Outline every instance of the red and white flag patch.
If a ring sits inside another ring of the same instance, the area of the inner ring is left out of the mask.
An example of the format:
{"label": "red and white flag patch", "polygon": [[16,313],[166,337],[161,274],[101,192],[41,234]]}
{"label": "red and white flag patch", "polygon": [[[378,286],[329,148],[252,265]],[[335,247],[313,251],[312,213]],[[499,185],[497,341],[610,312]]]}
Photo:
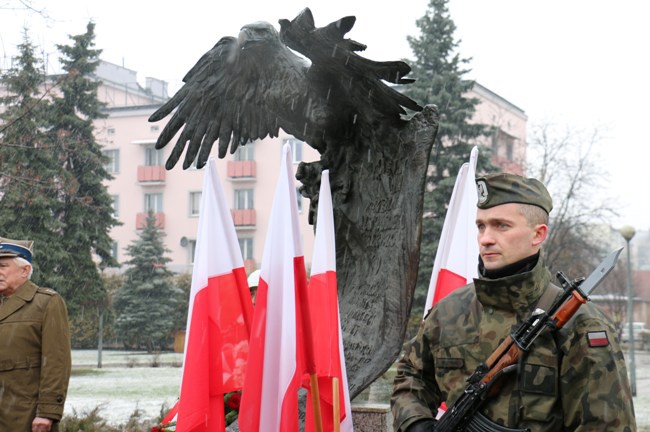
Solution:
{"label": "red and white flag patch", "polygon": [[608,336],[606,331],[594,331],[588,333],[587,336],[588,342],[590,347],[601,347],[608,346],[609,344]]}

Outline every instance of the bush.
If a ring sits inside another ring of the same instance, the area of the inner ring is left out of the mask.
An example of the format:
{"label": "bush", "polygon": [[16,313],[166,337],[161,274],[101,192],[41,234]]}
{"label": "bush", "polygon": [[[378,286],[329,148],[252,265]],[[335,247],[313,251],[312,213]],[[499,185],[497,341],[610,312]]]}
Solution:
{"label": "bush", "polygon": [[72,415],[65,416],[60,423],[59,428],[59,432],[119,432],[122,430],[108,425],[105,419],[103,419],[99,413],[101,407],[96,407],[88,413],[84,413],[80,416],[74,409]]}
{"label": "bush", "polygon": [[[143,418],[142,411],[136,408],[125,425],[109,425],[105,419],[100,414],[101,407],[97,406],[89,412],[85,412],[80,415],[75,411],[70,416],[64,416],[59,426],[59,432],[150,432],[153,426],[157,424],[156,419]],[[162,407],[161,413],[166,408]]]}

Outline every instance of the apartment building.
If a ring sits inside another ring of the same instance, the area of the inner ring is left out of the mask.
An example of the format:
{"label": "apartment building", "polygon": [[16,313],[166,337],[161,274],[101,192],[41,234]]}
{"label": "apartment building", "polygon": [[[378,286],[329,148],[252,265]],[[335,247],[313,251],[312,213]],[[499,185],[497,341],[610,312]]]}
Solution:
{"label": "apartment building", "polygon": [[[175,272],[191,271],[194,256],[203,176],[203,171],[192,168],[183,171],[181,161],[169,172],[163,166],[174,142],[161,151],[153,147],[168,118],[156,123],[148,123],[148,118],[168,97],[166,83],[147,77],[145,87],[138,85],[136,72],[103,61],[95,74],[102,83],[98,94],[101,100],[107,103],[107,119],[96,120],[96,135],[110,161],[107,166],[114,178],[106,186],[113,197],[115,213],[122,225],[113,228],[111,235],[114,240],[114,254],[119,263],[126,261],[125,248],[137,238],[138,230],[142,229],[148,210],[155,213],[158,226],[165,231],[165,246],[169,249],[170,267]],[[217,159],[217,167],[226,198],[230,206],[244,260],[248,271],[260,267],[273,197],[280,167],[281,148],[285,142],[292,146],[295,172],[299,162],[318,160],[319,154],[308,145],[282,132],[278,138],[267,138],[246,145],[224,159]],[[525,156],[525,134],[527,117],[523,111],[484,87],[477,84],[471,95],[481,99],[475,119],[496,126],[494,136],[482,144],[491,146],[495,151],[498,163],[511,172],[522,173]],[[307,222],[309,201],[298,194],[298,204],[305,259],[308,264],[311,260],[314,237],[313,228]]]}

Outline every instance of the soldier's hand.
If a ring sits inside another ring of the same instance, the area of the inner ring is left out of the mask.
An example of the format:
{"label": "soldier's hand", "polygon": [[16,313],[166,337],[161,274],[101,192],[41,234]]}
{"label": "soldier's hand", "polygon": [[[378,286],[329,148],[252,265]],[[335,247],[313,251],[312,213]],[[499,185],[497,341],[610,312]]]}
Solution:
{"label": "soldier's hand", "polygon": [[40,417],[35,417],[32,423],[32,427],[31,431],[34,432],[50,432],[52,425],[53,421],[51,419]]}
{"label": "soldier's hand", "polygon": [[416,422],[409,427],[406,432],[430,432],[434,431],[436,421],[432,419],[424,419]]}

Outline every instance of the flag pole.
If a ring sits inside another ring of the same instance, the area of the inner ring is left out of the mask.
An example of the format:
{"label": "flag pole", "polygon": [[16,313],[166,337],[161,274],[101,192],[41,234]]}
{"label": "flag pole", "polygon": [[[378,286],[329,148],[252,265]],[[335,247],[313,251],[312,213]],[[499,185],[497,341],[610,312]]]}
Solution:
{"label": "flag pole", "polygon": [[314,416],[315,428],[316,432],[322,432],[322,420],[320,402],[320,395],[319,391],[318,378],[315,373],[310,373],[310,383],[312,392],[312,403]]}
{"label": "flag pole", "polygon": [[336,377],[332,377],[332,384],[333,392],[332,396],[333,406],[333,418],[334,420],[333,427],[334,425],[333,432],[340,432],[340,411],[339,388],[339,379]]}

